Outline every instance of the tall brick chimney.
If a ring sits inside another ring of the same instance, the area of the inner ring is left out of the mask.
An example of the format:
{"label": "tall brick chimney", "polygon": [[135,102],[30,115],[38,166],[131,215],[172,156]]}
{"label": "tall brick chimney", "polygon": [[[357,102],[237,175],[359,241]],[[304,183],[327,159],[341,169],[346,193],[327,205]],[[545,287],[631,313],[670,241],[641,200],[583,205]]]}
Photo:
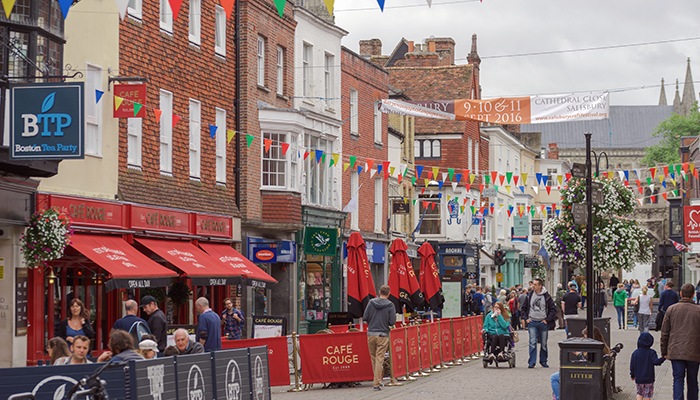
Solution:
{"label": "tall brick chimney", "polygon": [[382,56],[382,43],[380,39],[376,38],[368,40],[362,40],[359,42],[360,48],[360,55],[378,56]]}
{"label": "tall brick chimney", "polygon": [[556,143],[550,143],[549,145],[549,149],[547,158],[550,159],[558,159],[558,148]]}
{"label": "tall brick chimney", "polygon": [[442,65],[454,65],[455,55],[455,41],[451,38],[436,38],[432,37],[426,40],[426,42],[429,46],[429,51],[433,52],[437,52],[443,62]]}

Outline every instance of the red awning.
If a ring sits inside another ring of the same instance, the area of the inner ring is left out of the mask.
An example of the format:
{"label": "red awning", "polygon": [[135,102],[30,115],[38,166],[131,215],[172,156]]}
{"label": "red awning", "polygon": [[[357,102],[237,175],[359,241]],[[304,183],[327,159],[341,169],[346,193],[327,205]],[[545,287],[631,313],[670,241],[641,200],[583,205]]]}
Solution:
{"label": "red awning", "polygon": [[119,288],[141,288],[170,286],[170,277],[177,277],[178,273],[155,262],[137,250],[120,237],[83,234],[74,234],[71,239],[71,246],[110,273],[111,279],[104,283],[108,290]]}
{"label": "red awning", "polygon": [[193,284],[199,286],[217,286],[237,284],[240,274],[223,263],[212,257],[191,243],[185,241],[136,238],[136,241],[140,243],[169,262],[182,271],[191,279]]}
{"label": "red awning", "polygon": [[200,246],[210,255],[225,264],[231,267],[238,275],[246,278],[246,283],[251,286],[264,288],[270,284],[274,284],[278,282],[272,277],[238,252],[230,246],[225,244],[200,243]]}

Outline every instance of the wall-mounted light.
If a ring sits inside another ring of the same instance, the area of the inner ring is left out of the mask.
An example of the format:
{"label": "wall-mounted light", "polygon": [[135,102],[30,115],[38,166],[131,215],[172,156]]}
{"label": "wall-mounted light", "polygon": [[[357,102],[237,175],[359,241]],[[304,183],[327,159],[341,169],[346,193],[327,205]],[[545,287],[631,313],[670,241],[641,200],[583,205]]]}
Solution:
{"label": "wall-mounted light", "polygon": [[48,281],[49,284],[53,284],[58,277],[55,275],[52,267],[47,267],[49,268],[49,272],[45,277]]}

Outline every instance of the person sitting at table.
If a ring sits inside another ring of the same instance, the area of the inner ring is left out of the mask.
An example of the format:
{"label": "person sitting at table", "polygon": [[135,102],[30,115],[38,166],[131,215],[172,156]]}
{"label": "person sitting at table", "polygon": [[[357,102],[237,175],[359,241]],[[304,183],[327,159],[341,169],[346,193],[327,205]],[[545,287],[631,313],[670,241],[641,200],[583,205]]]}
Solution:
{"label": "person sitting at table", "polygon": [[63,338],[59,337],[54,337],[49,340],[47,350],[48,354],[50,358],[50,365],[54,365],[57,360],[71,355],[67,342]]}
{"label": "person sitting at table", "polygon": [[191,354],[204,353],[204,346],[200,343],[193,340],[190,340],[188,332],[185,329],[181,328],[175,331],[174,334],[175,343],[180,355],[185,354]]}

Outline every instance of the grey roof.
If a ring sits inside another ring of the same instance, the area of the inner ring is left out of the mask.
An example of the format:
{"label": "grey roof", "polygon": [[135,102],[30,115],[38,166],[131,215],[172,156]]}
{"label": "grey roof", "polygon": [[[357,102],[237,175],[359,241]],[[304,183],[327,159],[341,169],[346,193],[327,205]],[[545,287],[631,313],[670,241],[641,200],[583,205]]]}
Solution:
{"label": "grey roof", "polygon": [[558,148],[585,148],[585,138],[584,133],[588,132],[592,133],[592,148],[644,148],[658,143],[660,138],[651,136],[654,130],[660,122],[671,116],[674,106],[610,106],[610,120],[576,121],[536,124],[524,124],[520,126],[521,132],[542,132],[541,142],[543,147],[547,148],[549,143],[557,143]]}

